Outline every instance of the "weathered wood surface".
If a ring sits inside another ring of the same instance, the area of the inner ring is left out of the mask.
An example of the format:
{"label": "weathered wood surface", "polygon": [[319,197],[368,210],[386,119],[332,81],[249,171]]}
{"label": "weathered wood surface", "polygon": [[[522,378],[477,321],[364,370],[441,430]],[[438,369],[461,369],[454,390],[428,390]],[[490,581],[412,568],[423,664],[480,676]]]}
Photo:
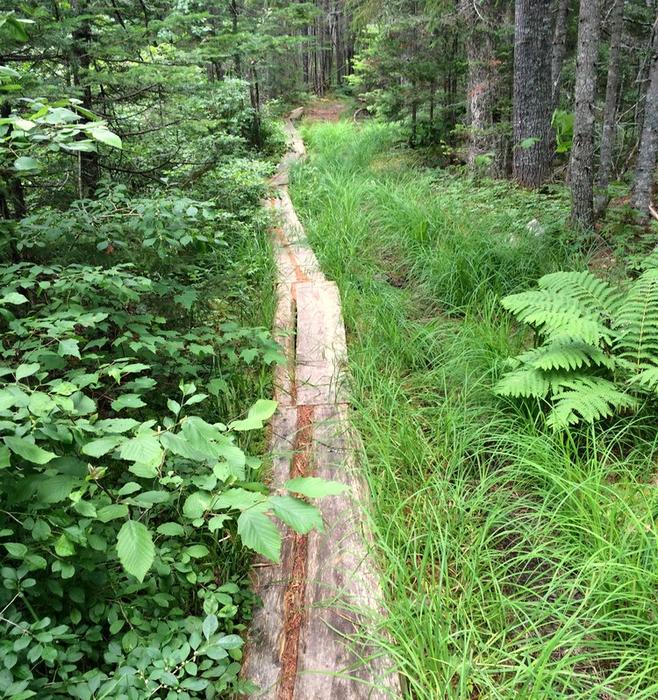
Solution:
{"label": "weathered wood surface", "polygon": [[[275,698],[281,670],[281,656],[283,645],[284,621],[284,598],[289,582],[288,573],[292,565],[293,535],[288,530],[284,537],[280,564],[274,564],[263,558],[256,560],[256,578],[258,593],[262,600],[262,606],[256,609],[249,633],[249,652],[246,656],[243,668],[243,675],[251,680],[263,690],[257,697],[268,698]],[[280,407],[272,420],[270,447],[273,463],[271,479],[274,484],[284,483],[289,478],[294,447],[294,438],[297,422],[297,408]]]}
{"label": "weathered wood surface", "polygon": [[271,450],[273,457],[272,488],[280,488],[290,476],[315,475],[343,482],[349,487],[345,495],[320,501],[326,532],[301,536],[286,532],[280,565],[259,561],[255,569],[254,586],[263,601],[251,624],[242,675],[261,687],[255,697],[261,700],[377,700],[401,697],[399,679],[390,660],[368,642],[377,636],[377,618],[381,619],[381,584],[370,553],[371,541],[364,505],[368,499],[356,462],[355,437],[348,418],[346,379],[347,348],[338,287],[325,278],[298,219],[287,191],[289,167],[305,154],[304,145],[292,122],[296,110],[286,124],[291,150],[281,162],[278,173],[269,181],[279,195],[265,202],[279,216],[273,235],[278,273],[278,302],[273,333],[284,349],[288,361],[275,374],[275,397],[280,406],[272,424]]}
{"label": "weathered wood surface", "polygon": [[296,388],[298,405],[332,405],[345,401],[345,368],[347,360],[346,342],[338,288],[334,282],[297,283],[296,288],[297,328],[296,359]]}
{"label": "weathered wood surface", "polygon": [[315,476],[336,480],[349,485],[349,496],[321,500],[319,504],[325,525],[325,533],[311,532],[308,537],[308,555],[306,573],[305,622],[302,626],[298,659],[295,698],[364,698],[379,700],[400,696],[399,682],[389,658],[380,654],[366,640],[378,637],[377,620],[381,615],[381,593],[380,582],[371,558],[367,517],[364,511],[365,492],[353,458],[355,454],[346,404],[320,406],[316,407],[313,439]]}

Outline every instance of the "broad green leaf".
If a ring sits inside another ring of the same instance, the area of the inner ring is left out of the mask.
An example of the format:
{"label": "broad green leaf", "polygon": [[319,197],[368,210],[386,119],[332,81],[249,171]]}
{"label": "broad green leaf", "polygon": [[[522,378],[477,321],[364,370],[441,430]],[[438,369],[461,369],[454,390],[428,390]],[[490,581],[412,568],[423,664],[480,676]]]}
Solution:
{"label": "broad green leaf", "polygon": [[287,490],[297,493],[310,498],[321,498],[327,496],[339,495],[345,491],[348,487],[341,483],[316,477],[298,477],[287,482],[284,486]]}
{"label": "broad green leaf", "polygon": [[167,536],[179,536],[185,534],[185,530],[181,524],[174,522],[168,522],[162,524],[158,527],[156,531],[160,534]]}
{"label": "broad green leaf", "polygon": [[202,558],[208,555],[209,551],[207,547],[203,545],[197,544],[186,548],[184,551],[186,553],[193,558]]}
{"label": "broad green leaf", "polygon": [[292,529],[298,533],[305,534],[314,529],[318,530],[319,532],[323,532],[323,523],[321,515],[319,511],[316,507],[298,499],[290,496],[273,496],[268,499],[268,502],[276,516]]}
{"label": "broad green leaf", "polygon": [[36,416],[44,416],[50,413],[57,405],[55,401],[47,394],[39,391],[36,391],[31,394],[29,401],[28,408],[31,413]]}
{"label": "broad green leaf", "polygon": [[90,134],[95,140],[115,148],[120,149],[122,148],[122,142],[120,137],[112,132],[105,128],[95,128],[89,129]]}
{"label": "broad green leaf", "polygon": [[56,454],[45,450],[24,438],[20,437],[5,437],[4,442],[11,451],[28,461],[38,464],[46,464],[57,456]]}
{"label": "broad green leaf", "polygon": [[217,617],[213,613],[205,618],[202,626],[202,630],[205,638],[209,640],[212,635],[216,632],[219,626],[219,622]]}
{"label": "broad green leaf", "polygon": [[232,516],[225,514],[215,516],[211,517],[208,522],[208,528],[210,532],[214,532],[222,527],[226,521],[231,519]]}
{"label": "broad green leaf", "polygon": [[151,534],[143,523],[129,519],[122,525],[117,537],[117,550],[119,559],[125,571],[134,576],[142,583],[155,558],[155,550]]}
{"label": "broad green leaf", "polygon": [[203,516],[205,512],[211,509],[213,502],[213,495],[205,491],[198,491],[188,496],[183,506],[183,514],[188,518],[194,520]]}
{"label": "broad green leaf", "polygon": [[24,558],[28,551],[27,547],[24,544],[7,542],[3,544],[9,555],[14,558],[20,559]]}
{"label": "broad green leaf", "polygon": [[110,504],[99,509],[97,513],[97,517],[101,522],[106,523],[119,518],[126,518],[129,514],[128,507],[124,504]]}
{"label": "broad green leaf", "polygon": [[27,297],[20,293],[14,291],[4,294],[0,299],[0,303],[18,305],[26,303],[29,301]]}
{"label": "broad green leaf", "polygon": [[15,374],[16,382],[33,375],[38,371],[40,367],[40,363],[32,363],[28,364],[22,364],[17,367]]}
{"label": "broad green leaf", "polygon": [[276,401],[261,399],[252,406],[248,412],[247,418],[240,420],[236,420],[229,424],[229,430],[243,431],[259,429],[263,427],[265,421],[269,419],[275,412],[278,405]]}
{"label": "broad green leaf", "polygon": [[55,503],[60,502],[66,499],[81,481],[76,477],[64,474],[60,474],[40,480],[37,490],[38,496],[41,501],[45,503]]}
{"label": "broad green leaf", "polygon": [[244,545],[271,560],[276,562],[280,561],[281,541],[281,536],[277,528],[267,515],[255,510],[248,510],[241,513],[238,519],[238,532]]}
{"label": "broad green leaf", "polygon": [[12,392],[5,390],[0,390],[0,411],[3,411],[13,406],[16,401],[16,396]]}
{"label": "broad green leaf", "polygon": [[114,435],[97,439],[90,442],[83,446],[82,451],[85,454],[94,457],[99,457],[105,455],[119,445],[123,440],[124,438]]}
{"label": "broad green leaf", "polygon": [[62,356],[71,356],[75,357],[79,359],[81,358],[78,341],[74,339],[64,339],[59,342],[58,349],[58,354]]}
{"label": "broad green leaf", "polygon": [[226,509],[245,510],[266,502],[266,498],[263,494],[239,488],[233,488],[225,491],[217,496],[213,504],[213,509]]}
{"label": "broad green leaf", "polygon": [[118,495],[121,496],[129,495],[141,490],[142,486],[135,482],[132,481],[127,483],[118,490]]}
{"label": "broad green leaf", "polygon": [[123,433],[139,425],[138,421],[131,418],[115,418],[113,419],[107,419],[101,420],[94,424],[94,427],[106,432],[113,433]]}
{"label": "broad green leaf", "polygon": [[206,394],[196,394],[186,400],[184,405],[187,406],[197,404],[205,400],[209,396]]}
{"label": "broad green leaf", "polygon": [[124,408],[139,408],[146,405],[139,394],[123,394],[111,403],[113,410],[118,411]]}
{"label": "broad green leaf", "polygon": [[97,512],[95,507],[93,503],[87,500],[80,500],[75,502],[73,506],[74,510],[84,517],[91,518],[97,518]]}
{"label": "broad green leaf", "polygon": [[158,474],[157,466],[153,464],[133,463],[128,468],[130,472],[142,478],[150,479],[155,478]]}
{"label": "broad green leaf", "polygon": [[153,435],[139,435],[136,437],[128,440],[122,444],[119,454],[121,459],[129,461],[151,465],[159,464],[163,454],[163,450],[157,437]]}
{"label": "broad green leaf", "polygon": [[14,163],[14,169],[21,172],[28,171],[34,171],[38,170],[40,166],[38,161],[34,158],[25,156],[17,157]]}
{"label": "broad green leaf", "polygon": [[197,461],[203,461],[207,456],[191,446],[183,434],[174,434],[170,432],[165,432],[160,435],[161,443],[164,448],[180,456]]}
{"label": "broad green leaf", "polygon": [[234,649],[243,646],[244,640],[239,636],[235,634],[231,634],[229,635],[225,635],[217,639],[215,643],[225,649]]}
{"label": "broad green leaf", "polygon": [[187,310],[191,309],[198,296],[198,292],[194,290],[188,290],[178,295],[174,295],[174,302],[181,305]]}
{"label": "broad green leaf", "polygon": [[18,117],[14,121],[15,126],[20,129],[24,131],[29,131],[36,127],[36,123],[33,121]]}
{"label": "broad green leaf", "polygon": [[65,557],[71,556],[75,554],[75,547],[73,543],[64,533],[55,541],[55,551],[58,556]]}
{"label": "broad green leaf", "polygon": [[48,523],[44,520],[37,520],[34,525],[31,532],[33,539],[37,541],[45,541],[50,537],[51,533],[51,529]]}

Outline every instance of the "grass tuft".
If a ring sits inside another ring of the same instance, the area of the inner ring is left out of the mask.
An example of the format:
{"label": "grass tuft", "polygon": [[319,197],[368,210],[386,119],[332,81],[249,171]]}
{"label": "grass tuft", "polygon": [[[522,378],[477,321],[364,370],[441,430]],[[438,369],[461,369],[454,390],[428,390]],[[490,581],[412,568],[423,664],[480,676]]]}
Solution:
{"label": "grass tuft", "polygon": [[581,434],[554,436],[532,418],[494,398],[491,388],[505,360],[525,343],[498,304],[500,296],[526,288],[543,274],[584,264],[559,239],[567,209],[562,193],[542,197],[501,183],[478,182],[421,169],[397,146],[399,134],[389,125],[316,124],[305,131],[311,159],[295,173],[292,195],[326,274],[340,285],[348,330],[354,418],[366,448],[364,467],[372,495],[372,518],[385,586],[389,642],[378,641],[395,658],[412,698],[646,699],[658,697],[658,628],[656,598],[658,587],[658,488],[651,482],[656,454],[655,434],[639,421]]}

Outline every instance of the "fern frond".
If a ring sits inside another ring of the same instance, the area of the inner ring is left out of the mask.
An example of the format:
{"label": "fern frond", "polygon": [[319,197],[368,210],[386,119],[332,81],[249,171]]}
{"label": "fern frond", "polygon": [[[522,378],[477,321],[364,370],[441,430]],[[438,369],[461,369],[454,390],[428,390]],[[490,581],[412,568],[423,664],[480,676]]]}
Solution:
{"label": "fern frond", "polygon": [[637,267],[638,269],[645,270],[653,269],[658,268],[658,249],[654,249],[651,253],[642,259]]}
{"label": "fern frond", "polygon": [[613,317],[617,311],[622,298],[621,291],[587,271],[575,272],[568,272],[560,271],[543,276],[538,282],[539,288],[561,297],[567,297],[576,301],[591,313],[599,314],[609,318]]}
{"label": "fern frond", "polygon": [[604,366],[610,368],[614,367],[614,360],[597,347],[578,341],[570,341],[565,338],[560,340],[528,351],[519,356],[519,360],[537,369],[546,370],[571,370],[594,366]]}
{"label": "fern frond", "polygon": [[637,365],[649,364],[658,364],[658,269],[648,269],[632,285],[624,301],[621,305],[614,325],[618,332],[618,338],[615,344],[615,350],[623,358]]}
{"label": "fern frond", "polygon": [[595,346],[599,345],[601,341],[612,342],[612,333],[602,321],[577,302],[546,290],[538,290],[511,295],[503,298],[501,304],[521,321],[533,326],[541,333],[551,339],[561,337]]}
{"label": "fern frond", "polygon": [[648,367],[632,377],[628,382],[632,385],[638,385],[642,388],[654,392],[658,392],[658,367]]}
{"label": "fern frond", "polygon": [[542,371],[528,366],[523,367],[507,373],[498,381],[494,388],[495,393],[499,395],[517,398],[543,398],[548,394],[550,387],[550,382],[546,373]]}
{"label": "fern frond", "polygon": [[579,377],[565,383],[566,390],[553,395],[553,406],[546,423],[556,431],[578,423],[582,421],[591,422],[610,416],[616,411],[623,408],[635,408],[638,402],[627,394],[618,390],[612,382],[599,377]]}

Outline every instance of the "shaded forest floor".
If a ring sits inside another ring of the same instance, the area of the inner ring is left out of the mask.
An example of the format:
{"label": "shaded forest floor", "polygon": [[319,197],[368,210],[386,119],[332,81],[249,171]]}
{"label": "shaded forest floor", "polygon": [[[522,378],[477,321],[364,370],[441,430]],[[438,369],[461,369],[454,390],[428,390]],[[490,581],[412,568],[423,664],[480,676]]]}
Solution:
{"label": "shaded forest floor", "polygon": [[348,336],[354,421],[365,442],[364,468],[371,488],[373,525],[386,589],[388,652],[397,660],[411,697],[425,699],[653,698],[658,696],[658,626],[654,620],[658,540],[653,514],[658,511],[658,496],[651,482],[656,454],[653,433],[631,423],[614,423],[595,431],[559,435],[548,431],[536,413],[497,399],[491,388],[506,364],[529,340],[499,305],[501,296],[531,287],[541,275],[559,269],[584,269],[588,263],[564,236],[569,201],[563,188],[538,196],[502,182],[483,182],[418,167],[412,154],[397,148],[400,138],[394,127],[371,123],[359,127],[346,122],[309,125],[304,132],[310,155],[293,177],[292,197],[322,266],[340,287]]}

